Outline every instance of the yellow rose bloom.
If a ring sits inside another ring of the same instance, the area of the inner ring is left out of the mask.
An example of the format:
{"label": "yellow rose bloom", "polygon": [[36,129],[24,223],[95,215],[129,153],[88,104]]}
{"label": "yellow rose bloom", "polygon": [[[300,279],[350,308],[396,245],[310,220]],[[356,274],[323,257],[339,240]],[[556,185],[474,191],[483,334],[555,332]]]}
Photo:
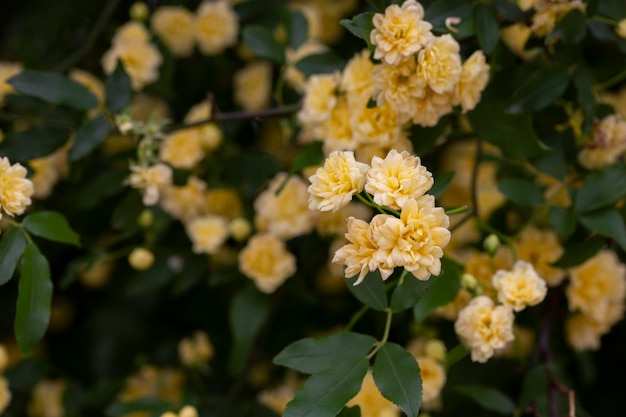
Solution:
{"label": "yellow rose bloom", "polygon": [[589,170],[601,169],[607,166],[617,163],[626,150],[626,120],[619,114],[613,114],[606,117],[594,125],[592,139],[591,143],[587,143],[578,155],[578,160],[582,166]]}
{"label": "yellow rose bloom", "polygon": [[298,388],[298,382],[294,375],[294,374],[289,373],[282,384],[275,387],[263,389],[257,396],[257,401],[280,415],[283,415],[288,403],[294,398]]}
{"label": "yellow rose bloom", "polygon": [[[198,136],[203,147],[208,151],[214,150],[222,143],[223,137],[222,131],[218,125],[214,123],[206,123],[199,126],[192,128]],[[187,113],[184,120],[185,123],[194,123],[206,120],[211,117],[212,111],[210,103],[205,100],[191,107]]]}
{"label": "yellow rose bloom", "polygon": [[242,215],[243,213],[242,203],[237,191],[233,189],[224,188],[222,189],[216,189],[208,190],[205,194],[205,200],[207,212],[212,214],[221,216],[229,219],[233,219]]}
{"label": "yellow rose bloom", "polygon": [[348,62],[343,70],[341,78],[340,91],[347,93],[348,102],[351,107],[354,106],[354,101],[360,104],[365,103],[369,100],[372,95],[374,83],[372,73],[375,65],[370,59],[370,53],[367,48],[352,57]]}
{"label": "yellow rose bloom", "polygon": [[327,211],[320,213],[317,220],[316,229],[319,234],[323,236],[334,236],[343,235],[346,229],[345,220],[349,217],[353,217],[364,220],[369,220],[372,216],[372,209],[360,203],[350,202],[350,203],[336,211]]}
{"label": "yellow rose bloom", "polygon": [[[272,233],[281,239],[288,239],[311,232],[315,225],[316,213],[310,210],[308,205],[309,195],[306,184],[303,179],[297,176],[291,176],[287,181],[287,174],[283,172],[276,175],[271,181],[267,189],[260,194],[254,202],[255,216],[255,225],[259,231]],[[287,183],[277,196],[276,192],[286,179]]]}
{"label": "yellow rose bloom", "polygon": [[235,45],[239,31],[239,26],[238,17],[228,2],[224,0],[216,1],[205,1],[198,8],[194,26],[194,35],[200,50],[203,54],[210,55],[215,55],[221,53],[227,48]]}
{"label": "yellow rose bloom", "polygon": [[61,177],[66,176],[69,172],[69,165],[67,159],[67,149],[64,147],[51,154],[37,159],[29,160],[28,165],[35,171],[31,178],[34,188],[34,192],[33,197],[39,199],[44,199],[50,196],[54,187]]}
{"label": "yellow rose bloom", "polygon": [[359,144],[354,134],[353,125],[351,120],[352,112],[348,104],[347,97],[343,95],[337,98],[336,104],[332,110],[329,118],[324,124],[320,125],[317,138],[323,139],[324,143],[323,150],[326,155],[333,151],[342,150],[353,150],[357,148]]}
{"label": "yellow rose bloom", "polygon": [[559,242],[557,235],[551,230],[539,230],[532,226],[524,229],[516,238],[514,244],[515,251],[518,259],[531,263],[539,276],[543,278],[549,286],[556,286],[562,281],[565,276],[565,271],[551,266],[552,263],[559,259],[563,252],[563,249]]}
{"label": "yellow rose bloom", "polygon": [[309,196],[308,205],[311,210],[330,211],[335,212],[341,208],[346,206],[352,199],[353,195],[361,192],[365,184],[365,175],[369,167],[367,164],[357,162],[354,157],[354,153],[350,151],[333,151],[326,159],[323,167],[318,168],[315,174],[309,178],[311,184],[308,188]]}
{"label": "yellow rose bloom", "polygon": [[296,272],[296,259],[286,248],[284,242],[274,235],[268,233],[264,233],[253,236],[239,254],[239,268],[242,273],[253,280],[259,291],[266,293],[273,293],[288,278]]}
{"label": "yellow rose bloom", "polygon": [[228,223],[226,219],[220,216],[212,215],[205,215],[207,216],[197,217],[190,220],[185,225],[186,231],[193,245],[192,251],[196,253],[216,254],[220,247],[225,242],[229,235]]}
{"label": "yellow rose bloom", "polygon": [[473,53],[463,64],[459,80],[454,89],[454,96],[452,100],[452,105],[461,105],[464,114],[468,111],[474,109],[480,100],[482,92],[488,83],[490,66],[486,62],[485,54],[479,50]]}
{"label": "yellow rose bloom", "polygon": [[159,156],[161,160],[176,168],[191,169],[199,163],[204,157],[204,153],[203,144],[196,128],[192,128],[178,130],[169,134],[165,138],[162,143],[159,150]]}
{"label": "yellow rose bloom", "polygon": [[606,333],[607,328],[596,322],[590,318],[583,314],[576,314],[568,317],[565,323],[565,333],[566,341],[575,351],[592,350],[599,350],[601,345],[601,336]]}
{"label": "yellow rose bloom", "polygon": [[547,286],[545,280],[537,275],[532,264],[522,261],[517,261],[514,265],[512,270],[499,270],[493,275],[492,282],[494,287],[497,292],[499,301],[504,305],[510,307],[517,312],[521,311],[527,307],[536,305],[543,301],[547,293]]}
{"label": "yellow rose bloom", "polygon": [[426,45],[433,36],[431,32],[432,24],[423,20],[424,10],[420,3],[414,0],[407,0],[400,6],[393,4],[387,7],[384,14],[376,13],[372,20],[374,28],[370,34],[370,42],[376,46],[374,53],[374,58],[379,59],[388,64],[395,65],[411,57]]}
{"label": "yellow rose bloom", "polygon": [[2,212],[12,217],[16,215],[21,215],[31,203],[31,197],[34,193],[34,186],[32,181],[26,178],[27,170],[20,163],[11,164],[7,157],[0,157],[0,220],[2,217]]}
{"label": "yellow rose bloom", "polygon": [[622,38],[626,39],[626,19],[621,19],[618,23],[615,30],[618,36]]}
{"label": "yellow rose bloom", "polygon": [[572,10],[577,9],[581,10],[584,13],[586,9],[586,5],[580,0],[566,0],[562,1],[544,0],[537,0],[534,5],[535,11],[532,17],[532,22],[531,29],[537,37],[544,37],[552,32],[556,23]]}
{"label": "yellow rose bloom", "polygon": [[187,8],[180,6],[160,6],[154,13],[151,18],[151,25],[154,32],[162,39],[165,44],[176,56],[183,57],[189,56],[193,52],[194,42],[194,33],[193,29],[194,23],[194,15]]}
{"label": "yellow rose bloom", "polygon": [[436,93],[440,94],[451,92],[458,82],[460,78],[462,70],[461,59],[459,53],[460,47],[457,41],[451,35],[447,34],[432,39],[425,48],[420,51],[418,55],[417,74],[419,83],[423,88],[427,86],[431,88]]}
{"label": "yellow rose bloom", "polygon": [[446,381],[446,373],[444,367],[438,362],[427,356],[423,356],[416,358],[420,368],[422,383],[422,401],[427,402],[431,401],[437,398],[440,394]]}
{"label": "yellow rose bloom", "polygon": [[233,81],[234,85],[234,101],[244,109],[253,111],[268,107],[272,90],[272,65],[266,61],[257,61],[246,66],[235,73]]}
{"label": "yellow rose bloom", "polygon": [[361,413],[361,417],[396,417],[400,416],[401,410],[394,404],[383,397],[375,383],[373,377],[372,372],[368,371],[362,383],[359,393],[346,404],[347,407],[359,406]]}
{"label": "yellow rose bloom", "polygon": [[119,400],[123,402],[133,402],[140,398],[149,397],[156,397],[176,405],[181,403],[183,395],[183,387],[185,380],[185,376],[180,370],[171,368],[158,368],[152,365],[143,365],[136,373],[126,378],[124,388],[119,396]]}
{"label": "yellow rose bloom", "polygon": [[181,361],[185,366],[192,367],[199,366],[207,362],[214,356],[214,349],[207,335],[204,331],[197,330],[192,336],[181,340],[178,345],[178,351]]}
{"label": "yellow rose bloom", "polygon": [[150,167],[146,167],[135,165],[131,165],[131,174],[128,181],[131,187],[138,189],[143,192],[143,205],[150,206],[156,204],[159,200],[164,189],[172,184],[172,171],[170,167],[162,163],[158,163]]}
{"label": "yellow rose bloom", "polygon": [[331,112],[337,101],[335,93],[338,87],[339,79],[339,73],[327,74],[312,75],[307,81],[305,88],[305,95],[303,99],[301,110],[297,113],[299,122],[305,125],[310,124],[321,123],[327,120],[330,116]]}
{"label": "yellow rose bloom", "polygon": [[145,270],[149,268],[153,265],[155,258],[153,253],[149,250],[144,248],[138,247],[131,252],[128,257],[128,261],[131,267],[136,270]]}
{"label": "yellow rose bloom", "polygon": [[[286,83],[300,93],[304,92],[307,79],[304,73],[303,73],[294,65],[300,60],[308,56],[326,52],[329,48],[327,46],[315,40],[310,39],[306,41],[295,50],[288,48],[285,50],[287,62],[284,75]],[[311,33],[311,29],[309,26],[309,30]]]}
{"label": "yellow rose bloom", "polygon": [[424,86],[419,80],[417,76],[416,63],[414,59],[409,59],[396,65],[392,65],[384,63],[375,66],[372,73],[374,81],[373,93],[372,94],[378,106],[388,103],[393,107],[398,114],[398,119],[400,123],[404,123],[412,118],[417,112],[417,108],[416,99],[423,97],[426,93]]}
{"label": "yellow rose bloom", "polygon": [[421,197],[431,188],[434,183],[432,175],[421,163],[420,158],[405,151],[399,153],[394,149],[389,152],[385,158],[375,157],[371,160],[371,167],[366,173],[365,190],[373,196],[373,200],[378,204],[397,210],[404,208],[408,201]]}
{"label": "yellow rose bloom", "polygon": [[27,408],[30,416],[35,417],[63,417],[65,413],[63,402],[63,396],[66,389],[66,385],[65,381],[59,380],[40,380],[35,386],[32,391],[31,398]]}
{"label": "yellow rose bloom", "polygon": [[347,217],[346,222],[347,231],[345,234],[346,244],[335,252],[332,263],[338,264],[342,264],[346,266],[344,273],[346,278],[354,277],[352,276],[360,275],[354,285],[357,285],[362,282],[368,272],[376,270],[378,266],[373,257],[377,250],[376,243],[371,240],[368,233],[370,226],[368,222],[352,217]]}
{"label": "yellow rose bloom", "polygon": [[197,177],[191,176],[188,180],[186,185],[182,186],[168,186],[163,189],[162,196],[160,202],[161,208],[173,217],[183,221],[187,221],[199,216],[206,212],[206,207],[204,197],[206,189],[206,183]]}
{"label": "yellow rose bloom", "polygon": [[514,339],[513,332],[513,325],[514,317],[512,309],[503,305],[494,306],[493,300],[486,296],[479,296],[472,299],[468,305],[460,311],[454,326],[457,334],[463,343],[465,343],[471,350],[471,355],[472,361],[483,363],[493,356],[495,350],[504,348],[508,343]]}
{"label": "yellow rose bloom", "polygon": [[397,113],[388,102],[383,105],[369,108],[365,106],[355,110],[351,119],[352,130],[352,134],[356,142],[360,145],[369,144],[381,147],[385,147],[401,140],[405,135],[399,122]]}
{"label": "yellow rose bloom", "polygon": [[12,397],[12,394],[9,388],[8,380],[4,377],[0,375],[0,413],[3,413],[6,409],[11,401]]}

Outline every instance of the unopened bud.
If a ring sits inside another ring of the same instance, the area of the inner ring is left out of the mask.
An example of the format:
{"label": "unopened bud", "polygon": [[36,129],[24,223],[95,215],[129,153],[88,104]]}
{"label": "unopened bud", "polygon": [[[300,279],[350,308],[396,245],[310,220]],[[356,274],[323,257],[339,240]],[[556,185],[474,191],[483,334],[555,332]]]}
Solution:
{"label": "unopened bud", "polygon": [[246,239],[250,235],[252,231],[252,227],[250,223],[247,219],[240,217],[241,218],[236,218],[232,220],[229,224],[229,230],[231,235],[234,239],[238,241],[242,241]]}
{"label": "unopened bud", "polygon": [[151,210],[146,209],[141,212],[137,219],[137,223],[140,227],[145,228],[147,228],[151,226],[154,220],[154,218],[153,214]]}
{"label": "unopened bud", "polygon": [[147,6],[144,2],[138,1],[133,3],[130,9],[129,13],[132,20],[141,22],[147,20],[149,14],[149,10]]}
{"label": "unopened bud", "polygon": [[132,119],[130,115],[125,113],[123,113],[116,116],[115,119],[116,124],[121,134],[125,135],[129,133],[134,130],[134,125]]}
{"label": "unopened bud", "polygon": [[461,276],[461,286],[466,289],[470,291],[474,291],[478,285],[478,282],[475,276],[471,274],[467,273],[466,273]]}
{"label": "unopened bud", "polygon": [[622,38],[626,39],[626,19],[623,19],[618,22],[618,23],[615,30],[616,30],[617,35]]}
{"label": "unopened bud", "polygon": [[445,26],[450,32],[457,33],[458,29],[453,25],[459,25],[457,24],[461,23],[461,18],[457,17],[449,17],[445,19],[444,24],[445,22]]}
{"label": "unopened bud", "polygon": [[441,340],[437,339],[433,339],[428,341],[425,346],[425,352],[427,356],[434,360],[439,362],[443,361],[447,353],[447,350],[445,345]]}
{"label": "unopened bud", "polygon": [[483,247],[490,257],[494,256],[498,250],[500,246],[500,240],[497,235],[493,234],[490,234],[490,235],[486,237],[483,243]]}
{"label": "unopened bud", "polygon": [[179,417],[198,417],[198,413],[195,407],[189,405],[182,407],[179,413]]}
{"label": "unopened bud", "polygon": [[128,261],[132,268],[139,270],[145,270],[149,268],[153,265],[154,261],[154,254],[150,251],[144,248],[138,248],[134,249],[128,256]]}

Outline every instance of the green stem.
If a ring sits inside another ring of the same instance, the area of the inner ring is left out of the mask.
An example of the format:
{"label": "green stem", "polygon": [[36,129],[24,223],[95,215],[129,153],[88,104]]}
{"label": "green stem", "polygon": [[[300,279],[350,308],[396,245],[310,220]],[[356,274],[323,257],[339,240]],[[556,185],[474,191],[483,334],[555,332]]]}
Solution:
{"label": "green stem", "polygon": [[354,326],[370,308],[366,305],[363,305],[361,309],[354,314],[351,318],[349,323],[345,327],[344,331],[349,332]]}
{"label": "green stem", "polygon": [[385,214],[381,207],[376,204],[369,201],[361,194],[355,194],[355,195],[360,201],[366,205],[375,209],[381,213],[381,214]]}
{"label": "green stem", "polygon": [[462,359],[470,353],[467,347],[462,344],[459,344],[449,351],[445,358],[443,362],[444,367],[447,369],[452,365]]}
{"label": "green stem", "polygon": [[590,20],[605,23],[614,26],[615,26],[619,23],[614,19],[609,18],[602,16],[596,16],[598,15],[590,17]]}
{"label": "green stem", "polygon": [[385,311],[387,315],[385,327],[382,339],[376,343],[374,348],[367,356],[368,359],[371,359],[382,347],[387,341],[389,336],[392,319],[393,313],[390,308],[386,308]]}
{"label": "green stem", "polygon": [[455,208],[445,210],[445,214],[447,215],[451,215],[464,213],[469,212],[469,207],[466,205]]}
{"label": "green stem", "polygon": [[390,214],[396,217],[400,218],[400,211],[395,210],[385,206],[382,206],[374,202],[370,194],[364,191],[364,192],[357,194],[356,195],[359,200],[368,206],[374,208],[382,214]]}
{"label": "green stem", "polygon": [[613,77],[609,79],[597,84],[597,90],[603,90],[611,87],[619,83],[625,79],[626,79],[626,69],[621,72]]}

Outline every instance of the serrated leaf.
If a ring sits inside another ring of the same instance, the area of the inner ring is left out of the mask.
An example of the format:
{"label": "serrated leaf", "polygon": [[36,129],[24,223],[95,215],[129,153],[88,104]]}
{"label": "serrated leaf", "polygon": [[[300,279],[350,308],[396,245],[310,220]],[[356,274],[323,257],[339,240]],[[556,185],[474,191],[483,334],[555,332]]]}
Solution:
{"label": "serrated leaf", "polygon": [[575,44],[581,42],[584,38],[586,34],[586,26],[587,20],[585,15],[581,10],[574,8],[569,12],[555,24],[554,29],[545,39],[546,44],[553,39],[559,39],[568,44]]}
{"label": "serrated leaf", "polygon": [[345,65],[345,61],[338,55],[334,52],[330,51],[306,56],[299,60],[294,66],[307,77],[314,74],[318,74],[331,73],[335,71],[341,71]]}
{"label": "serrated leaf", "polygon": [[271,32],[266,27],[259,25],[249,25],[243,31],[243,39],[245,44],[253,54],[259,57],[268,59],[279,64],[284,64],[286,60],[284,49],[274,38]]}
{"label": "serrated leaf", "polygon": [[26,217],[23,222],[24,227],[31,233],[37,236],[50,240],[58,242],[65,243],[80,247],[80,237],[71,227],[64,216],[60,213],[52,211],[39,211],[31,214]]}
{"label": "serrated leaf", "polygon": [[444,305],[453,300],[454,300],[460,288],[459,276],[461,271],[459,266],[454,262],[444,258],[442,261],[442,273],[438,276],[433,276],[427,281],[431,284],[419,301],[415,306],[413,311],[414,317],[417,322],[421,322],[433,311],[437,308]]}
{"label": "serrated leaf", "polygon": [[31,352],[44,335],[49,322],[51,302],[53,289],[48,261],[40,252],[37,246],[33,243],[28,243],[21,260],[21,271],[18,292],[15,321],[14,325],[16,338],[21,354],[25,356]]}
{"label": "serrated leaf", "polygon": [[512,178],[500,181],[497,186],[499,191],[503,193],[508,199],[521,206],[526,207],[535,207],[544,204],[545,200],[542,191],[535,185],[531,182],[523,179]]}
{"label": "serrated leaf", "polygon": [[77,130],[73,143],[68,156],[71,161],[75,161],[85,156],[94,150],[107,136],[111,129],[111,126],[108,121],[104,116],[100,115],[88,120]]}
{"label": "serrated leaf", "polygon": [[580,217],[580,222],[588,229],[606,237],[613,239],[624,250],[626,250],[626,224],[617,210],[613,209],[606,209],[585,214]]}
{"label": "serrated leaf", "polygon": [[376,339],[370,336],[351,332],[346,332],[333,335],[320,339],[308,338],[296,341],[285,348],[277,355],[274,358],[273,362],[277,365],[288,367],[303,373],[312,374],[324,371],[335,366],[338,363],[364,358],[372,349],[376,343]]}
{"label": "serrated leaf", "polygon": [[372,19],[375,13],[371,12],[366,12],[357,15],[351,19],[344,19],[340,21],[340,24],[346,28],[350,33],[359,38],[365,40],[369,48],[371,45],[370,34],[374,27]]}
{"label": "serrated leaf", "polygon": [[70,131],[36,128],[19,131],[15,131],[8,134],[0,144],[0,155],[8,157],[13,162],[25,162],[48,155],[60,148],[66,143],[70,135]]}
{"label": "serrated leaf", "polygon": [[122,61],[118,60],[115,70],[107,78],[105,82],[106,102],[106,107],[112,115],[116,115],[127,106],[128,106],[132,97],[132,88],[130,78],[126,72]]}
{"label": "serrated leaf", "polygon": [[448,188],[452,181],[455,175],[455,171],[445,172],[440,174],[435,178],[434,183],[431,189],[428,193],[434,196],[434,197],[438,197]]}
{"label": "serrated leaf", "polygon": [[350,292],[359,300],[374,310],[383,311],[388,307],[388,300],[383,281],[379,271],[375,271],[367,274],[362,282],[355,286],[354,284],[358,278],[358,276],[353,277],[346,280]]}
{"label": "serrated leaf", "polygon": [[564,93],[569,83],[569,75],[566,68],[551,66],[545,66],[532,73],[515,92],[507,110],[510,113],[514,113],[530,112],[540,110],[550,105]]}
{"label": "serrated leaf", "polygon": [[324,162],[325,158],[323,151],[323,142],[319,141],[314,141],[307,145],[307,147],[300,151],[294,161],[290,171],[292,173],[296,173],[301,171],[305,168],[318,165]]}
{"label": "serrated leaf", "polygon": [[64,104],[70,107],[80,110],[89,110],[98,106],[98,101],[94,94],[89,91],[86,87],[58,73],[30,70],[25,70],[6,81],[18,92],[36,97],[48,102],[59,104]]}
{"label": "serrated leaf", "polygon": [[283,417],[334,417],[344,408],[345,404],[359,392],[364,377],[367,372],[369,365],[368,359],[364,358],[357,360],[337,363],[335,367],[311,376],[297,393],[294,399],[288,404]]}
{"label": "serrated leaf", "polygon": [[559,235],[563,236],[567,236],[574,232],[576,225],[576,217],[573,211],[569,209],[563,207],[557,206],[550,206],[549,217],[550,217],[550,221],[554,229]]}
{"label": "serrated leaf", "polygon": [[595,236],[591,238],[565,247],[563,253],[560,258],[553,263],[552,266],[560,268],[569,268],[577,266],[583,263],[592,257],[602,249],[605,245],[605,239],[599,236]]}
{"label": "serrated leaf", "polygon": [[230,326],[233,338],[233,346],[230,354],[229,363],[229,370],[233,375],[238,374],[244,369],[256,338],[263,325],[268,317],[271,304],[270,298],[265,294],[260,293],[253,285],[249,285],[234,296],[229,309],[229,318]]}
{"label": "serrated leaf", "polygon": [[407,274],[403,279],[401,284],[395,288],[392,294],[390,305],[392,312],[396,313],[415,306],[421,297],[429,286],[429,282],[416,279],[410,274]]}
{"label": "serrated leaf", "polygon": [[394,343],[386,342],[376,354],[376,358],[373,367],[373,377],[376,385],[383,396],[401,408],[404,413],[409,417],[417,417],[420,408],[422,397],[422,382],[420,369],[417,360],[401,346]]}
{"label": "serrated leaf", "polygon": [[0,236],[0,285],[3,285],[11,279],[15,271],[17,264],[27,245],[27,241],[24,232],[18,227],[12,227]]}
{"label": "serrated leaf", "polygon": [[475,402],[487,410],[506,415],[512,415],[515,410],[515,405],[510,398],[500,391],[494,388],[482,385],[467,384],[467,385],[454,386],[454,390],[462,394]]}
{"label": "serrated leaf", "polygon": [[[540,142],[532,126],[532,117],[528,115],[517,115],[507,114],[495,107],[479,105],[476,109],[468,113],[469,120],[479,136],[483,139],[499,147],[507,157],[523,159],[539,155],[548,149],[544,144]],[[515,137],[515,141],[510,139]]]}
{"label": "serrated leaf", "polygon": [[294,50],[296,50],[307,40],[309,31],[309,26],[308,21],[302,12],[295,10],[289,10],[290,17],[289,22],[289,41],[290,47]]}
{"label": "serrated leaf", "polygon": [[487,54],[491,53],[497,44],[499,39],[499,26],[495,12],[493,8],[490,4],[482,3],[478,3],[474,8],[474,15],[477,39],[482,50]]}
{"label": "serrated leaf", "polygon": [[583,183],[577,193],[574,204],[574,209],[579,213],[583,213],[607,206],[612,205],[626,194],[626,165],[620,164],[610,166],[590,174],[584,179]]}

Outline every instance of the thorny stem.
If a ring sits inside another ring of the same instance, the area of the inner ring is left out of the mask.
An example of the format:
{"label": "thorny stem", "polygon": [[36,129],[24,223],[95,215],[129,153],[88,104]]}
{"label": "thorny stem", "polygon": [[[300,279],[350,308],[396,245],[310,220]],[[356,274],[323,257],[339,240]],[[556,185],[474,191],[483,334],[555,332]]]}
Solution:
{"label": "thorny stem", "polygon": [[373,350],[367,355],[367,359],[371,359],[382,347],[388,339],[392,320],[393,313],[390,308],[386,308],[385,311],[387,315],[385,327],[382,339],[377,342]]}

